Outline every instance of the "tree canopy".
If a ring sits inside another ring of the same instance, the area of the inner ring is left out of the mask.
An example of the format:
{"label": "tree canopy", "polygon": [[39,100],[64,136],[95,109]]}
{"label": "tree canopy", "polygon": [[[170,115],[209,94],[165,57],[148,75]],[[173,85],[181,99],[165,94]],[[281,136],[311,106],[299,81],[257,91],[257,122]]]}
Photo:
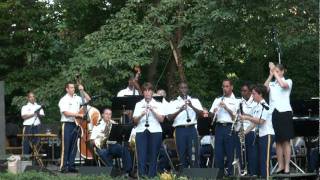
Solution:
{"label": "tree canopy", "polygon": [[57,121],[59,116],[57,104],[59,99],[64,93],[64,84],[68,81],[75,81],[75,76],[79,74],[89,94],[107,94],[107,97],[94,102],[95,107],[110,106],[112,97],[121,89],[126,87],[128,77],[132,75],[133,66],[140,65],[142,69],[142,82],[149,81],[158,87],[167,90],[170,99],[175,96],[178,82],[185,79],[188,83],[193,96],[198,97],[205,107],[209,108],[214,98],[221,94],[221,81],[225,78],[232,78],[235,83],[235,94],[239,96],[239,87],[242,82],[263,83],[268,75],[268,62],[278,62],[277,48],[279,43],[282,63],[287,67],[286,77],[293,79],[293,89],[291,97],[295,99],[304,99],[319,95],[318,86],[318,46],[319,39],[318,2],[313,0],[306,1],[290,0],[278,1],[274,0],[264,1],[186,0],[111,0],[86,0],[72,1],[68,0],[42,1],[28,0],[30,1],[8,0],[0,3],[0,47],[0,78],[6,82],[6,101],[8,114],[18,114],[20,106],[25,102],[24,96],[28,90],[34,90],[40,102],[46,104],[49,120]]}

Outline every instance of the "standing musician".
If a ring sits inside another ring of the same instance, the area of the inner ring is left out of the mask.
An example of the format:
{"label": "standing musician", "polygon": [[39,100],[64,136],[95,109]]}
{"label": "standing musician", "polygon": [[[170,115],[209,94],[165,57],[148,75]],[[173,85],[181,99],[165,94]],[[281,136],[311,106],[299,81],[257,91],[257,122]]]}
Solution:
{"label": "standing musician", "polygon": [[129,175],[132,168],[131,158],[130,153],[127,147],[115,142],[108,141],[109,136],[112,128],[112,124],[117,124],[116,122],[111,119],[112,115],[112,113],[111,109],[107,108],[106,107],[103,111],[102,118],[99,122],[98,125],[93,127],[91,137],[90,135],[90,140],[92,140],[94,145],[96,146],[96,151],[99,156],[107,166],[112,167],[113,163],[112,158],[115,157],[121,157],[123,164],[124,171]]}
{"label": "standing musician", "polygon": [[136,147],[138,163],[138,172],[140,176],[145,176],[152,177],[156,176],[157,166],[157,160],[162,140],[162,129],[160,124],[164,119],[164,113],[163,109],[162,104],[153,99],[152,97],[154,89],[152,83],[146,82],[142,87],[144,98],[136,104],[133,115],[134,123],[137,124],[136,131]]}
{"label": "standing musician", "polygon": [[[79,114],[80,107],[83,102],[81,98],[75,94],[75,85],[69,81],[65,86],[66,95],[61,98],[59,102],[59,107],[61,115],[62,129],[62,146],[60,170],[62,173],[69,172],[77,172],[76,168],[74,163],[77,149],[77,142],[78,128],[75,122],[75,118],[83,118],[83,114]],[[80,92],[84,94],[85,101],[90,101],[90,96],[84,91],[84,87],[80,84],[79,84],[78,88]]]}
{"label": "standing musician", "polygon": [[[230,136],[231,129],[233,121],[236,112],[239,106],[238,104],[239,102],[235,97],[233,93],[233,82],[229,79],[225,79],[222,84],[223,96],[215,99],[209,112],[209,115],[217,118],[217,123],[215,129],[215,159],[214,163],[216,168],[219,168],[219,177],[223,175],[224,171],[224,167],[226,167],[228,176],[232,175],[233,169],[232,163],[234,158],[234,144],[233,135]],[[226,155],[227,161],[225,166],[224,159]]]}
{"label": "standing musician", "polygon": [[[253,175],[258,175],[258,147],[257,143],[254,142],[255,136],[255,124],[250,122],[249,120],[243,120],[243,125],[245,137],[245,142],[246,154],[248,169],[248,175],[255,176]],[[242,98],[240,103],[242,108],[242,114],[246,115],[250,115],[253,116],[253,112],[254,108],[258,105],[253,99],[252,95],[251,94],[251,89],[250,84],[246,83],[244,83],[241,88],[241,94]],[[240,152],[240,145],[236,143],[238,145],[236,145]],[[246,163],[247,162],[242,162],[242,163]]]}
{"label": "standing musician", "polygon": [[255,85],[252,90],[252,94],[254,101],[259,104],[254,108],[254,110],[253,115],[240,115],[240,119],[243,120],[248,120],[257,125],[259,138],[259,150],[260,172],[260,176],[263,178],[268,178],[269,176],[270,170],[269,168],[271,152],[273,142],[274,132],[271,116],[272,115],[267,104],[264,99],[264,97],[267,93],[266,87],[262,85]]}
{"label": "standing musician", "polygon": [[[270,73],[268,78],[264,84],[267,88],[269,92],[269,97],[270,107],[273,111],[272,116],[272,122],[274,126],[275,134],[276,149],[278,165],[277,173],[282,173],[289,174],[290,169],[289,165],[291,157],[291,149],[290,140],[294,137],[292,117],[292,109],[290,103],[290,95],[292,87],[292,79],[284,79],[284,73],[285,71],[283,65],[279,64],[275,66],[272,62],[269,63]],[[271,82],[271,81],[274,76],[275,81]]]}
{"label": "standing musician", "polygon": [[198,154],[198,135],[197,130],[195,126],[197,123],[197,116],[202,116],[202,112],[203,108],[200,102],[197,98],[191,98],[188,94],[189,89],[187,83],[181,82],[179,85],[179,97],[175,100],[170,103],[170,108],[167,116],[169,120],[174,120],[173,125],[175,128],[175,138],[178,155],[180,162],[184,168],[188,168],[189,166],[194,167],[199,167]]}
{"label": "standing musician", "polygon": [[[30,92],[27,93],[27,97],[28,103],[22,107],[21,112],[21,116],[23,120],[23,134],[35,134],[39,133],[40,118],[38,117],[42,117],[44,116],[44,112],[41,106],[36,103],[36,99],[34,93],[30,91]],[[23,154],[29,154],[31,153],[29,140],[31,140],[27,137],[23,137]],[[33,140],[35,144],[38,140],[39,139],[33,139]]]}

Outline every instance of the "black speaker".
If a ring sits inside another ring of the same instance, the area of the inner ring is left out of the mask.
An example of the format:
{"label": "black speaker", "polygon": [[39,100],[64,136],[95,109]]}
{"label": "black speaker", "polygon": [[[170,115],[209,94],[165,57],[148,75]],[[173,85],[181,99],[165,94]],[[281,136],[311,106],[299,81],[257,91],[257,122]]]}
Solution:
{"label": "black speaker", "polygon": [[203,179],[218,179],[218,177],[219,169],[215,168],[184,168],[181,173],[180,176],[186,176],[191,179],[198,179],[196,178]]}
{"label": "black speaker", "polygon": [[107,175],[111,176],[112,171],[112,167],[105,167],[89,166],[80,166],[79,169],[79,173],[82,175]]}

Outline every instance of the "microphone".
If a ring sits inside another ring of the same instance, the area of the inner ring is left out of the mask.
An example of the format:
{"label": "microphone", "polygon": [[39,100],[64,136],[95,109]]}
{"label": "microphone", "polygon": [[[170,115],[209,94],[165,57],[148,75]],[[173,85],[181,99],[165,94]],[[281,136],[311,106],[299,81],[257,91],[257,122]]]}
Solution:
{"label": "microphone", "polygon": [[269,110],[269,105],[268,107],[265,103],[261,103],[261,104],[263,107],[264,108],[267,110]]}
{"label": "microphone", "polygon": [[99,95],[95,95],[91,97],[91,99],[95,99],[108,95],[106,94],[97,94]]}
{"label": "microphone", "polygon": [[46,106],[43,105],[40,105],[40,107],[33,112],[35,113],[37,113]]}

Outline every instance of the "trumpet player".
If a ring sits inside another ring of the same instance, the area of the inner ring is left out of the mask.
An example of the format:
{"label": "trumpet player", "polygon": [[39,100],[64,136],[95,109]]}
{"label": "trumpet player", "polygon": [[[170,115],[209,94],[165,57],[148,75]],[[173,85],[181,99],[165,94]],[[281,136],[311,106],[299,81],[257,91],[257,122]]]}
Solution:
{"label": "trumpet player", "polygon": [[252,92],[253,99],[258,105],[254,108],[252,117],[251,115],[240,115],[240,119],[243,120],[248,120],[253,123],[257,125],[258,130],[259,142],[258,144],[259,148],[259,157],[260,163],[259,165],[260,169],[260,176],[263,178],[268,178],[269,176],[270,171],[269,167],[272,144],[273,144],[274,131],[272,123],[272,113],[269,109],[269,107],[264,99],[265,94],[266,95],[267,91],[266,87],[262,85],[257,85],[253,87]]}
{"label": "trumpet player", "polygon": [[188,94],[189,89],[187,83],[181,82],[179,85],[179,96],[175,101],[170,102],[169,115],[167,116],[169,120],[174,120],[173,125],[175,128],[174,136],[175,138],[178,155],[180,163],[186,168],[190,166],[193,167],[199,167],[198,156],[198,135],[197,130],[195,126],[197,123],[197,116],[202,116],[202,112],[203,108],[200,102],[197,98],[191,98]]}
{"label": "trumpet player", "polygon": [[93,127],[92,132],[90,139],[96,147],[96,151],[99,157],[102,159],[106,166],[112,167],[113,165],[113,158],[115,157],[119,157],[122,159],[124,172],[125,171],[129,175],[132,175],[130,174],[132,167],[131,158],[130,153],[127,147],[115,142],[108,141],[108,138],[110,134],[112,128],[112,124],[116,124],[116,122],[111,119],[112,115],[112,113],[111,109],[107,108],[105,108],[102,114],[102,118],[98,124],[98,125]]}
{"label": "trumpet player", "polygon": [[[233,82],[229,79],[225,79],[222,83],[223,96],[215,99],[209,112],[209,116],[217,118],[216,122],[215,133],[215,141],[214,145],[215,149],[214,160],[214,164],[216,168],[219,168],[219,177],[223,176],[225,166],[227,175],[228,176],[232,175],[233,169],[232,163],[234,159],[234,140],[233,135],[230,135],[231,130],[234,118],[236,113],[239,106],[239,100],[234,97],[233,90]],[[225,156],[227,160],[225,165]]]}
{"label": "trumpet player", "polygon": [[138,163],[138,172],[139,176],[144,176],[152,177],[156,176],[157,168],[157,159],[159,152],[162,140],[162,129],[160,124],[164,119],[164,112],[162,104],[156,101],[152,98],[154,89],[152,83],[145,83],[142,87],[144,98],[139,102],[135,106],[133,115],[134,123],[137,124],[136,131],[136,147]]}

